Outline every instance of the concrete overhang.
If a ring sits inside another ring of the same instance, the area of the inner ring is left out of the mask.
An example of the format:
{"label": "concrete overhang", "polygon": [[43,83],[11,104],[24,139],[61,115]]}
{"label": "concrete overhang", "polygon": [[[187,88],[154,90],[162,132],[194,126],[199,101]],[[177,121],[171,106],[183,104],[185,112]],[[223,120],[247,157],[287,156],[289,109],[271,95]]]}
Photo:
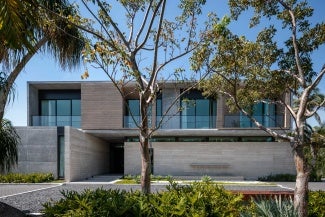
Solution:
{"label": "concrete overhang", "polygon": [[56,90],[77,89],[81,89],[81,82],[77,81],[30,81],[29,83],[28,81],[28,86],[31,86],[39,90]]}
{"label": "concrete overhang", "polygon": [[[153,137],[232,137],[236,136],[243,137],[241,136],[250,137],[271,136],[263,130],[258,129],[159,129],[153,133]],[[82,130],[83,132],[94,136],[100,138],[107,140],[110,139],[121,139],[127,137],[136,137],[140,134],[138,129],[108,129],[106,130]]]}

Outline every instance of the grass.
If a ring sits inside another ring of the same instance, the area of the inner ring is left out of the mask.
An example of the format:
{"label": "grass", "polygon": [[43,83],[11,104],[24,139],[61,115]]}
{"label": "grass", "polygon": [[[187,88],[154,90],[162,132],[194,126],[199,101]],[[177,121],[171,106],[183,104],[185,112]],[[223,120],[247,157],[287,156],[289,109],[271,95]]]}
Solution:
{"label": "grass", "polygon": [[[211,180],[211,178],[207,176],[203,176],[201,180],[188,180],[174,179],[170,176],[151,176],[151,183],[164,183],[168,184],[171,179],[180,184],[189,184],[195,182],[204,181],[209,180],[219,185],[244,186],[278,186],[274,183],[269,182],[251,181],[215,181]],[[115,184],[140,184],[140,176],[136,176],[126,175],[128,176],[125,176],[121,179],[116,181]]]}

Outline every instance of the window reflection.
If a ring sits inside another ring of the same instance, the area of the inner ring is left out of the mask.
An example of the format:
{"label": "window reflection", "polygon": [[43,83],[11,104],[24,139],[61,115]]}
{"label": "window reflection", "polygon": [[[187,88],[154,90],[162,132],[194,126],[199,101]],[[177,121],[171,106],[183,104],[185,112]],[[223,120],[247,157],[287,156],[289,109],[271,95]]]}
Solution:
{"label": "window reflection", "polygon": [[185,129],[196,128],[215,128],[216,110],[216,101],[212,99],[207,99],[202,96],[201,92],[197,91],[191,91],[182,98],[181,105],[181,128]]}
{"label": "window reflection", "polygon": [[41,114],[39,122],[41,126],[67,126],[80,127],[80,123],[81,119],[80,117],[81,113],[81,103],[79,99],[69,100],[54,100],[50,99],[52,100],[41,100],[40,104],[41,108],[40,107]]}

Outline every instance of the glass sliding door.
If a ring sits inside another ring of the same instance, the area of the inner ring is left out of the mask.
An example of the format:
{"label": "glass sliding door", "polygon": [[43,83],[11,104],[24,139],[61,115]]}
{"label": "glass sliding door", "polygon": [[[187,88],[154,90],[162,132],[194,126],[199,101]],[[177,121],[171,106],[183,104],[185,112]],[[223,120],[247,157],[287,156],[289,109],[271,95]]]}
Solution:
{"label": "glass sliding door", "polygon": [[187,129],[196,128],[195,125],[195,100],[185,100],[187,101],[182,101],[182,107],[181,124],[182,128]]}
{"label": "glass sliding door", "polygon": [[41,114],[39,117],[40,120],[38,121],[40,126],[72,126],[77,128],[80,127],[81,119],[81,103],[79,99],[77,100],[41,100],[40,106]]}
{"label": "glass sliding door", "polygon": [[186,129],[193,129],[198,128],[203,129],[216,128],[216,101],[212,99],[206,98],[202,96],[201,92],[197,91],[192,91],[185,95],[181,102],[181,128]]}
{"label": "glass sliding door", "polygon": [[56,126],[56,100],[42,100],[41,103],[41,113],[40,122],[41,126]]}
{"label": "glass sliding door", "polygon": [[73,100],[71,101],[72,105],[72,121],[71,126],[76,127],[80,127],[81,119],[81,101],[79,100]]}
{"label": "glass sliding door", "polygon": [[124,120],[124,127],[129,128],[136,128],[136,123],[139,123],[140,119],[140,111],[139,100],[137,99],[131,99],[127,100],[127,107],[125,108],[125,112],[126,114]]}
{"label": "glass sliding door", "polygon": [[57,126],[69,126],[71,122],[71,100],[57,100]]}
{"label": "glass sliding door", "polygon": [[[276,127],[276,108],[274,104],[264,103],[259,103],[253,106],[252,116],[257,120],[255,121],[257,121],[266,127]],[[240,127],[243,128],[252,127],[256,127],[254,123],[244,114],[241,111],[240,116]]]}

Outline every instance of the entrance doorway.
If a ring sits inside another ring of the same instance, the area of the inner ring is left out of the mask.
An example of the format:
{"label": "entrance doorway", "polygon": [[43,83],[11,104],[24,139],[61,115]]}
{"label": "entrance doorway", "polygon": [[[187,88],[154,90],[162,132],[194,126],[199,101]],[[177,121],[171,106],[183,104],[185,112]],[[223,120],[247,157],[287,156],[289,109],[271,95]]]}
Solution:
{"label": "entrance doorway", "polygon": [[111,144],[110,147],[110,173],[113,174],[124,174],[124,144]]}

